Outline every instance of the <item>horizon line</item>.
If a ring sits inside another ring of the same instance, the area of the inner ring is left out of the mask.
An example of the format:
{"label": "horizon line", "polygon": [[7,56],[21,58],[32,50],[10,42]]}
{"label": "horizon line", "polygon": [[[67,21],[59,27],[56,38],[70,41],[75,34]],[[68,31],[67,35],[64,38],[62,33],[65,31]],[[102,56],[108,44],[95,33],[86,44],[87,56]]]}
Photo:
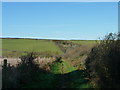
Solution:
{"label": "horizon line", "polygon": [[31,39],[44,40],[98,40],[96,39],[83,39],[73,38],[69,39],[61,38],[42,38],[30,37],[1,37],[0,35],[0,39]]}

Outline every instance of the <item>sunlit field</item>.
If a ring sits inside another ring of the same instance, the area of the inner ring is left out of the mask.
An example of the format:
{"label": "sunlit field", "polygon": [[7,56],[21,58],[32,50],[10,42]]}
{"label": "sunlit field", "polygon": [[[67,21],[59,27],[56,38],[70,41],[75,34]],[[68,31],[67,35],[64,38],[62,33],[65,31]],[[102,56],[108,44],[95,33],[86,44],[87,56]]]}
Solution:
{"label": "sunlit field", "polygon": [[3,56],[10,56],[8,55],[16,53],[20,54],[26,52],[31,52],[46,53],[61,54],[63,53],[59,48],[56,44],[55,46],[55,43],[51,40],[38,40],[24,39],[2,39],[2,50]]}

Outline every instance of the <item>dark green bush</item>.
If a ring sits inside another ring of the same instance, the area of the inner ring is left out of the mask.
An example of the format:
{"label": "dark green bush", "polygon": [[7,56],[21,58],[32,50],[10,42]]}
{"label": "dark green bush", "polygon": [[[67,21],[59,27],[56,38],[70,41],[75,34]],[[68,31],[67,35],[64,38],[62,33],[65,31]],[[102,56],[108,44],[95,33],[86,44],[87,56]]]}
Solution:
{"label": "dark green bush", "polygon": [[24,84],[32,81],[32,79],[33,81],[35,76],[36,78],[36,76],[39,72],[40,70],[39,65],[35,62],[35,58],[37,58],[37,55],[36,54],[32,52],[33,53],[27,53],[27,54],[20,57],[21,61],[16,67],[18,74],[19,72],[18,76],[19,74],[18,79],[20,82],[20,83],[24,85]]}
{"label": "dark green bush", "polygon": [[107,88],[120,88],[120,34],[114,34],[110,33],[109,35],[105,36],[106,37],[97,44],[99,45],[97,45],[93,48],[92,49],[87,59],[86,60],[86,65],[87,71],[89,74],[89,76],[90,80],[94,87]]}
{"label": "dark green bush", "polygon": [[27,84],[31,82],[36,82],[37,80],[37,75],[38,77],[41,73],[45,73],[45,71],[40,68],[38,63],[35,62],[35,60],[37,57],[36,53],[30,52],[32,53],[27,53],[27,54],[20,57],[21,60],[22,61],[15,66],[12,66],[8,65],[5,67],[3,67],[3,71],[2,75],[3,75],[2,79],[4,83],[3,83],[2,87],[3,86],[2,88],[21,88],[25,86]]}

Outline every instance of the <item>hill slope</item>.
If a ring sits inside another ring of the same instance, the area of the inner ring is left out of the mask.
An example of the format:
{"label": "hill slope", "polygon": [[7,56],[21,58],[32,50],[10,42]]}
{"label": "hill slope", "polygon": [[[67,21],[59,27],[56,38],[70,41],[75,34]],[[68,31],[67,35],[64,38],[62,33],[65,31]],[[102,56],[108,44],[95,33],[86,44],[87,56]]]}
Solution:
{"label": "hill slope", "polygon": [[[52,40],[38,40],[24,39],[2,39],[2,48],[3,56],[12,56],[10,55],[19,56],[23,53],[26,52],[39,52],[41,54],[45,54],[49,56],[48,54],[54,54],[52,55],[56,54],[58,55],[63,53],[59,48],[57,45],[56,46]],[[18,55],[15,55],[16,54]]]}

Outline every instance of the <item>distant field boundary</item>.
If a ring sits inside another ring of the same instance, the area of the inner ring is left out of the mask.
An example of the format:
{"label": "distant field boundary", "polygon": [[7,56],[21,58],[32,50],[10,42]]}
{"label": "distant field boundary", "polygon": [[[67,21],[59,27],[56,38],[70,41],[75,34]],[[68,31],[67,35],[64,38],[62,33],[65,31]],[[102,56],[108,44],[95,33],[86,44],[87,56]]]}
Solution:
{"label": "distant field boundary", "polygon": [[57,41],[55,40],[60,41],[100,41],[98,40],[87,40],[75,39],[69,39],[71,40],[63,39],[43,39],[31,38],[0,38],[1,39],[20,39],[33,40],[51,40],[55,41],[53,40]]}

